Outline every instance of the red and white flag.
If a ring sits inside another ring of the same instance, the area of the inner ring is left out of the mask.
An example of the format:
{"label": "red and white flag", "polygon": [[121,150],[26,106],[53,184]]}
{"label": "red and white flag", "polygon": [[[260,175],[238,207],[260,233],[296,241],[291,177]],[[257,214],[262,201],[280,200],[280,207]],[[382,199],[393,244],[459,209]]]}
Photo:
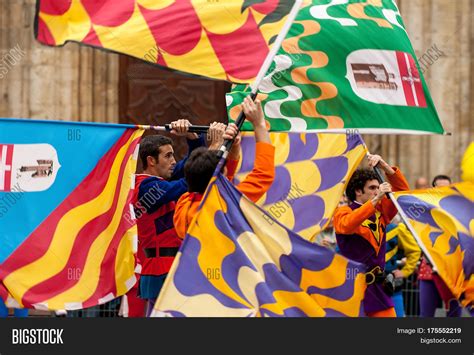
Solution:
{"label": "red and white flag", "polygon": [[11,191],[11,183],[12,167],[13,145],[9,144],[0,144],[0,191]]}

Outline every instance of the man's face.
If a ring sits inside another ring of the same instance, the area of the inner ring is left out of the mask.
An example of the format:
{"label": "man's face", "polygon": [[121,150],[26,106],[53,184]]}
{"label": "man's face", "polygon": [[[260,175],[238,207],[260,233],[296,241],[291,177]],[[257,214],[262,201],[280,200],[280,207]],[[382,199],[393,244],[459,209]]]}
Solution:
{"label": "man's face", "polygon": [[168,144],[169,145],[164,145],[159,148],[158,160],[155,166],[155,171],[156,175],[161,177],[167,179],[171,178],[173,172],[176,165],[176,161],[174,155],[174,151],[172,146]]}
{"label": "man's face", "polygon": [[434,187],[441,187],[448,186],[450,185],[450,181],[446,179],[437,179],[434,185],[436,186]]}
{"label": "man's face", "polygon": [[374,198],[378,194],[379,190],[379,184],[378,180],[375,179],[366,181],[363,191],[359,190],[356,190],[356,201],[362,204]]}

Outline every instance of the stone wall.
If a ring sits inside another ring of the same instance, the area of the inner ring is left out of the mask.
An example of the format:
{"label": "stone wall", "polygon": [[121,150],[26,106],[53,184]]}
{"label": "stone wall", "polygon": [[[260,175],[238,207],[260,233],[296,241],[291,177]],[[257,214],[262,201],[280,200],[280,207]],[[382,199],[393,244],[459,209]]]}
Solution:
{"label": "stone wall", "polygon": [[0,117],[72,120],[79,121],[118,122],[118,98],[119,56],[72,43],[68,44],[62,48],[53,48],[41,45],[34,38],[34,28],[35,0],[1,0],[0,5],[0,59],[6,58],[8,72],[0,71]]}
{"label": "stone wall", "polygon": [[375,153],[380,153],[391,163],[399,165],[406,175],[412,185],[417,177],[424,176],[431,179],[438,174],[450,175],[457,182],[460,178],[460,161],[465,150],[474,137],[474,60],[474,41],[474,2],[470,0],[399,0],[398,2],[407,30],[415,50],[432,97],[445,130],[453,134],[449,136],[377,136],[364,137],[370,150]]}

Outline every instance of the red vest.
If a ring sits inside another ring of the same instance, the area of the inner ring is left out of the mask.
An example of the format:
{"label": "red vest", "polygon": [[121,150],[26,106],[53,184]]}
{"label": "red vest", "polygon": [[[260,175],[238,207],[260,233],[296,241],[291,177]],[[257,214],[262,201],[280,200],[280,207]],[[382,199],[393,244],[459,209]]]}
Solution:
{"label": "red vest", "polygon": [[[141,275],[153,275],[158,276],[168,273],[174,260],[175,256],[160,256],[160,249],[163,247],[161,254],[167,254],[162,252],[169,251],[169,248],[179,248],[182,242],[176,233],[173,223],[173,218],[176,202],[172,201],[166,204],[161,206],[155,211],[150,214],[148,214],[143,206],[147,203],[145,199],[139,203],[138,196],[140,184],[146,179],[153,176],[141,174],[136,175],[135,188],[133,202],[137,219],[138,237],[139,242],[138,249],[138,257],[142,263],[142,268]],[[154,252],[155,256],[149,258],[150,252]]]}

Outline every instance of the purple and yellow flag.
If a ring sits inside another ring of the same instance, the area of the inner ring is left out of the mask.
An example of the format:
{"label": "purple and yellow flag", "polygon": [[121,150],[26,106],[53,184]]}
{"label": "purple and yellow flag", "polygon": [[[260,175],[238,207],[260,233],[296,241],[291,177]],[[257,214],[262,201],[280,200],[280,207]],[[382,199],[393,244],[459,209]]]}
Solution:
{"label": "purple and yellow flag", "polygon": [[431,255],[440,276],[453,293],[456,298],[460,299],[464,306],[474,305],[474,182],[464,182],[445,187],[395,193],[398,202],[406,214],[425,247]]}
{"label": "purple and yellow flag", "polygon": [[41,309],[77,309],[102,304],[126,293],[136,282],[134,274],[135,263],[134,256],[137,230],[135,222],[131,215],[130,206],[134,186],[133,182],[139,141],[144,131],[133,126],[7,119],[0,119],[0,230],[2,234],[0,253],[0,279],[4,287],[0,287],[0,296],[5,299],[7,305]]}
{"label": "purple and yellow flag", "polygon": [[281,30],[295,2],[291,0],[230,0],[220,1],[198,0],[178,0],[174,1],[158,0],[38,0],[36,24],[36,37],[41,43],[53,46],[62,46],[68,41],[73,41],[126,54],[165,67],[212,78],[232,81],[238,83],[248,83],[253,81],[264,61],[275,38]]}
{"label": "purple and yellow flag", "polygon": [[[276,177],[269,191],[256,203],[266,210],[268,214],[290,229],[306,239],[311,240],[327,225],[342,196],[350,177],[366,154],[367,150],[359,135],[302,133],[271,133],[270,138],[276,149],[275,155]],[[242,139],[242,158],[235,178],[236,182],[241,181],[253,168],[255,153],[255,140],[252,132],[244,132]]]}
{"label": "purple and yellow flag", "polygon": [[199,210],[191,225],[155,306],[153,316],[218,317],[263,317],[306,316],[315,317],[348,316],[356,317],[363,315],[362,302],[366,285],[363,265],[349,260],[325,248],[307,241],[282,225],[245,197],[223,176],[219,175],[211,183]]}

